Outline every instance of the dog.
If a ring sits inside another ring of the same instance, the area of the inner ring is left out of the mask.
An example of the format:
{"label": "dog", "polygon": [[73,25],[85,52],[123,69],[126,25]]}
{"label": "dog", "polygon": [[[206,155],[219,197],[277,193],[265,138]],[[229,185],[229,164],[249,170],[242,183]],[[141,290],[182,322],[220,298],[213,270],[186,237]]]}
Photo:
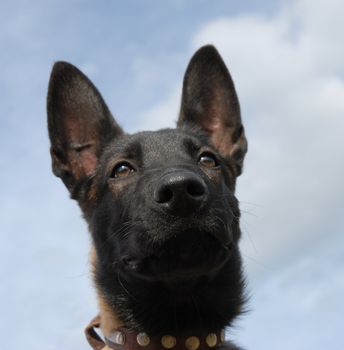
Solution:
{"label": "dog", "polygon": [[[239,102],[231,76],[215,46],[207,45],[199,49],[190,60],[184,77],[180,112],[176,128],[126,134],[115,120],[97,89],[83,73],[67,62],[57,62],[53,67],[49,84],[47,103],[49,137],[53,173],[62,179],[72,198],[78,202],[92,237],[91,263],[99,304],[99,316],[86,328],[86,336],[93,349],[110,349],[125,350],[148,349],[202,350],[209,349],[240,349],[224,338],[224,331],[243,310],[245,299],[245,283],[238,243],[241,234],[239,224],[240,213],[238,201],[235,196],[236,179],[242,172],[247,143],[241,118]],[[95,327],[100,327],[102,335],[95,331]]]}

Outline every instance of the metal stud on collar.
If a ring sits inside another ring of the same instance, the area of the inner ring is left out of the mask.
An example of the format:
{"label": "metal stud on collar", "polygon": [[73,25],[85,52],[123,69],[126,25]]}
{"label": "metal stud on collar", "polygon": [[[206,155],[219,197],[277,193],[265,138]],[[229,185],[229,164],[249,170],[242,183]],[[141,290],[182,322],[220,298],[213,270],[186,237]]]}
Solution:
{"label": "metal stud on collar", "polygon": [[205,340],[207,345],[210,347],[212,347],[216,346],[217,342],[217,335],[215,333],[212,333],[208,334]]}
{"label": "metal stud on collar", "polygon": [[200,345],[200,341],[198,337],[194,336],[191,336],[187,338],[185,342],[185,346],[187,350],[196,350],[198,349]]}
{"label": "metal stud on collar", "polygon": [[161,342],[162,346],[166,349],[171,349],[176,345],[177,341],[175,337],[171,335],[165,335],[161,338]]}
{"label": "metal stud on collar", "polygon": [[137,343],[141,346],[144,347],[148,346],[150,343],[150,338],[146,333],[142,332],[140,334],[139,332],[136,338]]}
{"label": "metal stud on collar", "polygon": [[119,331],[113,331],[112,333],[105,337],[110,343],[113,343],[119,345],[124,345],[125,343],[125,334],[123,332]]}
{"label": "metal stud on collar", "polygon": [[224,342],[225,340],[225,330],[223,330],[225,329],[221,330],[220,334],[220,338],[221,342]]}

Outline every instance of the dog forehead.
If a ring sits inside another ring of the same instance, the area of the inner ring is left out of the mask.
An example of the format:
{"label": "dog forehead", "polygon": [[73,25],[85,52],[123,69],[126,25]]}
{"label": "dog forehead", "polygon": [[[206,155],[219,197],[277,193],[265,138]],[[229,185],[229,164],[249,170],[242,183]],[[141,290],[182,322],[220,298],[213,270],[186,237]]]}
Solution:
{"label": "dog forehead", "polygon": [[189,138],[185,134],[174,129],[162,129],[164,130],[140,132],[134,135],[136,139],[140,144],[144,155],[151,155],[155,156],[160,155],[160,156],[167,155],[171,156],[175,153],[179,153],[185,150],[185,141]]}
{"label": "dog forehead", "polygon": [[129,158],[138,158],[145,163],[149,163],[159,160],[167,160],[182,158],[186,156],[190,151],[192,149],[197,149],[206,143],[206,139],[196,134],[194,134],[177,129],[164,129],[156,131],[143,131],[123,137],[114,147],[115,153],[123,155]]}

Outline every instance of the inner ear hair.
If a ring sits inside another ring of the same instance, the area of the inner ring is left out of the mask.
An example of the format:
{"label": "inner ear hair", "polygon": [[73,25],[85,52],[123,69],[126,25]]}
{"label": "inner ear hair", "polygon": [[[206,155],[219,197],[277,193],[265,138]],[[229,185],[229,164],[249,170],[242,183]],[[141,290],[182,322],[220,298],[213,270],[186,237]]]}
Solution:
{"label": "inner ear hair", "polygon": [[48,125],[54,174],[60,177],[72,193],[75,186],[93,174],[98,164],[101,154],[108,143],[123,133],[122,129],[117,124],[98,90],[93,84],[82,72],[72,65],[66,62],[57,62],[53,68],[50,79],[48,93]]}
{"label": "inner ear hair", "polygon": [[208,45],[199,49],[191,59],[184,77],[181,106],[180,114],[177,126],[194,124],[199,126],[207,133],[212,144],[223,156],[230,159],[235,165],[237,175],[241,174],[244,156],[247,150],[247,143],[241,119],[240,106],[232,78],[224,62],[215,47]]}

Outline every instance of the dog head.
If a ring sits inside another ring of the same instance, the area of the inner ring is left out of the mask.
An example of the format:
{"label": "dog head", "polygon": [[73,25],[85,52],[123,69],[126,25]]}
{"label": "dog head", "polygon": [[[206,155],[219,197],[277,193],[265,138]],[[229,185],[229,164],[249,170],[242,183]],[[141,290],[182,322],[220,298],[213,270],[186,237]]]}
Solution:
{"label": "dog head", "polygon": [[[230,288],[232,294],[241,294],[242,285],[240,257],[238,249],[240,211],[234,194],[236,177],[241,174],[247,144],[241,120],[239,103],[231,77],[223,61],[214,47],[206,46],[195,53],[189,64],[184,79],[180,114],[176,129],[141,132],[130,135],[124,133],[113,117],[98,91],[85,75],[72,65],[64,62],[55,63],[51,76],[48,95],[48,123],[51,146],[52,165],[54,174],[62,179],[69,190],[73,199],[77,200],[89,225],[97,255],[95,279],[109,302],[129,324],[142,325],[146,328],[157,321],[149,323],[135,309],[141,302],[123,300],[123,281],[130,286],[138,286],[131,294],[137,294],[149,304],[149,294],[154,297],[154,289],[166,294],[166,305],[169,293],[176,295],[183,290],[175,303],[181,303],[187,309],[185,290],[196,288],[216,298],[216,287],[226,293]],[[236,297],[237,303],[230,315],[224,316],[225,310],[221,311],[221,322],[227,322],[239,311],[241,303],[240,295]],[[157,314],[149,318],[160,318]],[[224,305],[219,302],[218,310]]]}

